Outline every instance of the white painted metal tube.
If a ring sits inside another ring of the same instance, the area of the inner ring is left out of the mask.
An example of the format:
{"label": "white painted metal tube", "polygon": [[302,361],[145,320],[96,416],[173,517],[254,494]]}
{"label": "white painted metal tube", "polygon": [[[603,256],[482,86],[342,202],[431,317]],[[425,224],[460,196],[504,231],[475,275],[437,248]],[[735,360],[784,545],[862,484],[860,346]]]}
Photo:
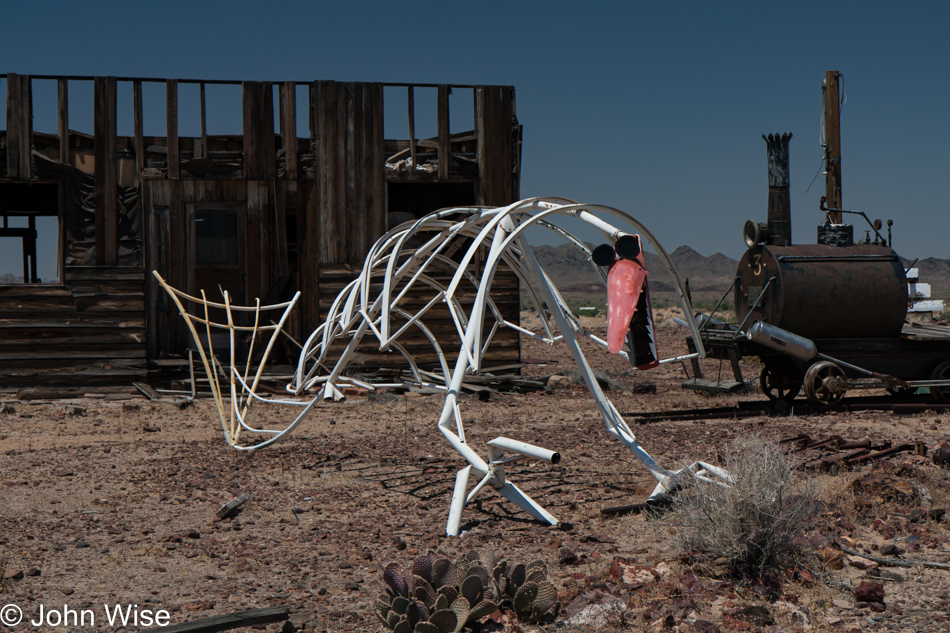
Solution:
{"label": "white painted metal tube", "polygon": [[488,445],[525,456],[555,464],[559,463],[561,457],[560,453],[530,444],[504,437],[499,437],[487,442]]}
{"label": "white painted metal tube", "polygon": [[449,536],[458,536],[461,522],[462,512],[466,501],[468,481],[473,466],[468,465],[457,473],[449,514],[446,527],[446,534]]}

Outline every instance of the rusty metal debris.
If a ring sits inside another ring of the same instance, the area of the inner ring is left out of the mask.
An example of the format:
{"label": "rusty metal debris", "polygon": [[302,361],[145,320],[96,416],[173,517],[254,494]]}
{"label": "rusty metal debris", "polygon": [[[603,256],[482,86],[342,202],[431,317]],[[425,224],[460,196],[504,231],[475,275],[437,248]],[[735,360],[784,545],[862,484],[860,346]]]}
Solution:
{"label": "rusty metal debris", "polygon": [[905,452],[911,452],[922,456],[927,454],[927,447],[921,440],[895,446],[887,439],[876,445],[869,437],[859,440],[846,440],[840,436],[835,435],[824,439],[814,440],[804,433],[797,436],[780,440],[779,444],[793,444],[797,447],[791,452],[800,452],[808,450],[820,450],[837,453],[844,451],[853,451],[844,455],[837,455],[833,457],[824,456],[808,460],[803,465],[807,468],[811,468],[836,474],[842,466],[849,469],[860,464]]}

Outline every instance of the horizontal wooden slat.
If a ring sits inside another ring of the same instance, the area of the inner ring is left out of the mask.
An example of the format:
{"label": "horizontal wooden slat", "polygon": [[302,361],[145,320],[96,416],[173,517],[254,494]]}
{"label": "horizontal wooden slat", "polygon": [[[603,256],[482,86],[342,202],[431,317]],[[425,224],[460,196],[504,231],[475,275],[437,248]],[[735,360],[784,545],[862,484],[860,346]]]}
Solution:
{"label": "horizontal wooden slat", "polygon": [[113,346],[103,352],[101,348],[97,349],[88,349],[80,351],[10,351],[4,350],[0,352],[0,362],[25,361],[64,360],[113,359],[132,359],[145,358],[144,348],[138,349],[119,349],[117,345]]}
{"label": "horizontal wooden slat", "polygon": [[145,274],[144,268],[138,267],[97,267],[65,267],[64,272],[64,281],[68,284],[70,282],[88,280],[94,281],[117,280],[125,280],[132,281],[136,280],[144,282]]}
{"label": "horizontal wooden slat", "polygon": [[[91,314],[81,314],[77,313],[64,319],[44,319],[42,315],[38,318],[0,318],[0,329],[18,329],[26,327],[31,328],[58,329],[88,328],[99,329],[104,327],[115,328],[144,329],[145,325],[144,317],[138,318],[126,315],[126,319],[120,320],[106,316],[102,317]],[[6,337],[8,334],[0,334],[0,338]]]}
{"label": "horizontal wooden slat", "polygon": [[45,345],[60,347],[75,345],[96,345],[100,347],[118,345],[140,345],[144,343],[145,337],[144,329],[122,329],[104,330],[100,328],[58,329],[20,328],[6,332],[0,343],[0,351],[14,347]]}

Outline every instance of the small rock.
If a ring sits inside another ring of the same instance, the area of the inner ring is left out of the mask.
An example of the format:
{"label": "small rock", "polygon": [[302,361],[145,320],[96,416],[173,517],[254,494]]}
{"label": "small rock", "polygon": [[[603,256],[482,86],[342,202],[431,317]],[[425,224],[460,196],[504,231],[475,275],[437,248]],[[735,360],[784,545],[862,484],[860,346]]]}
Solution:
{"label": "small rock", "polygon": [[21,580],[24,576],[24,572],[21,570],[17,570],[12,569],[6,570],[3,574],[3,580]]}
{"label": "small rock", "polygon": [[91,544],[85,541],[77,541],[74,546],[78,549],[85,548],[89,548]]}
{"label": "small rock", "polygon": [[570,377],[561,375],[551,375],[547,382],[547,387],[551,389],[569,389],[576,385]]}
{"label": "small rock", "polygon": [[7,404],[0,407],[0,414],[11,415],[16,415],[16,408],[11,405]]}
{"label": "small rock", "polygon": [[904,550],[898,547],[892,543],[883,545],[880,549],[880,552],[885,555],[895,556],[899,556],[904,553]]}
{"label": "small rock", "polygon": [[143,432],[148,433],[152,433],[160,431],[160,427],[151,426],[147,426],[147,425],[142,428]]}
{"label": "small rock", "polygon": [[840,609],[849,610],[853,607],[850,602],[844,599],[840,598],[836,598],[832,600],[832,605]]}
{"label": "small rock", "polygon": [[943,441],[934,452],[933,457],[933,463],[944,467],[950,466],[950,443]]}
{"label": "small rock", "polygon": [[849,565],[858,569],[872,570],[877,568],[878,564],[870,560],[860,556],[849,555],[847,558]]}
{"label": "small rock", "polygon": [[558,556],[559,564],[563,566],[572,565],[576,564],[578,562],[578,558],[576,554],[570,549],[566,547],[562,547],[562,548],[558,550]]}
{"label": "small rock", "polygon": [[885,593],[883,584],[879,582],[863,581],[855,591],[855,599],[862,602],[883,604]]}
{"label": "small rock", "polygon": [[770,611],[765,607],[761,605],[749,605],[731,614],[735,619],[758,626],[768,626],[776,623]]}
{"label": "small rock", "polygon": [[695,633],[720,633],[720,628],[710,621],[698,619],[692,623],[693,629]]}
{"label": "small rock", "polygon": [[848,518],[841,516],[836,522],[836,526],[842,529],[850,531],[854,530],[854,526]]}
{"label": "small rock", "polygon": [[41,576],[41,570],[37,568],[33,567],[33,568],[28,569],[25,575],[28,577],[36,577]]}
{"label": "small rock", "polygon": [[348,582],[344,584],[344,589],[348,591],[358,591],[359,587],[358,583],[353,581]]}

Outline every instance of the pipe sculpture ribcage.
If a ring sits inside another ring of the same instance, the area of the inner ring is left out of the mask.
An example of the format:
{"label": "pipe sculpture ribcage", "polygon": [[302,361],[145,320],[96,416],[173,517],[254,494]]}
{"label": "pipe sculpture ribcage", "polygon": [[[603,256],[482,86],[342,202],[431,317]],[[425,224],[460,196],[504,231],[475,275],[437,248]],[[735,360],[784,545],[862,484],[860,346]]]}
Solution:
{"label": "pipe sculpture ribcage", "polygon": [[[680,486],[684,477],[693,476],[727,485],[732,480],[727,472],[700,461],[676,472],[662,469],[639,444],[633,431],[603,392],[576,339],[583,335],[627,358],[642,370],[683,357],[660,360],[655,347],[641,240],[649,242],[673,278],[691,336],[700,355],[705,354],[687,294],[669,256],[652,234],[632,216],[610,207],[586,205],[559,198],[531,198],[500,208],[470,207],[444,209],[392,229],[372,246],[360,275],[336,297],[323,324],[305,342],[289,392],[299,396],[316,390],[320,392],[284,430],[254,429],[239,416],[248,409],[232,405],[244,429],[269,434],[268,440],[255,445],[231,445],[248,450],[272,443],[296,427],[318,399],[341,399],[343,386],[380,387],[347,375],[346,370],[356,358],[357,347],[371,340],[380,351],[402,354],[416,383],[444,389],[446,396],[437,429],[468,463],[457,475],[446,531],[450,536],[459,534],[463,507],[488,485],[540,521],[556,524],[558,520],[506,478],[505,464],[526,457],[557,463],[559,453],[502,436],[489,442],[484,460],[466,440],[459,396],[466,375],[480,371],[488,348],[499,329],[508,327],[551,344],[562,340],[568,347],[610,433],[620,440],[659,481],[650,499],[658,499]],[[608,286],[608,341],[601,340],[582,329],[552,279],[539,264],[526,238],[531,228],[550,231],[586,253]],[[489,294],[496,272],[502,264],[514,272],[542,316],[540,331],[531,331],[505,318]],[[448,351],[426,325],[426,313],[442,302],[447,306],[462,345]],[[399,339],[412,328],[430,341],[439,361],[440,373],[423,372]],[[558,218],[572,217],[600,234],[605,244],[591,251],[580,239],[557,224]],[[422,308],[407,310],[404,299],[422,294],[432,297]],[[264,401],[249,389],[246,398]],[[480,480],[469,490],[472,474]],[[463,305],[460,296],[476,296]]]}

